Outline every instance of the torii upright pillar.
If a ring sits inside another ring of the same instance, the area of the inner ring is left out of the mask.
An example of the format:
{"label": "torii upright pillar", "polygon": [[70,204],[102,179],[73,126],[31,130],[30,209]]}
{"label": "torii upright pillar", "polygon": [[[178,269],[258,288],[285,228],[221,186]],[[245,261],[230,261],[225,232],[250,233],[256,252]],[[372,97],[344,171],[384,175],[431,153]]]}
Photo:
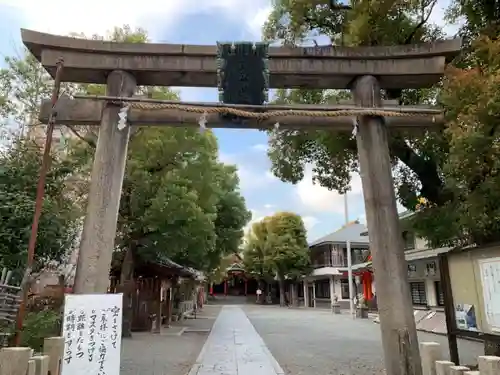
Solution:
{"label": "torii upright pillar", "polygon": [[[106,293],[109,285],[109,273],[115,242],[117,223],[130,131],[129,125],[120,130],[118,126],[120,106],[115,104],[107,103],[103,110],[91,178],[86,216],[80,245],[77,270],[75,275],[74,292],[79,294]],[[107,94],[128,97],[134,94],[136,87],[136,80],[130,73],[117,70],[110,73],[107,79]]]}
{"label": "torii upright pillar", "polygon": [[[406,262],[404,257],[402,240],[393,185],[392,170],[388,145],[387,130],[382,118],[370,116],[360,116],[358,120],[356,136],[368,229],[370,246],[377,285],[377,293],[383,345],[385,356],[385,366],[387,375],[422,375],[417,335],[406,271]],[[381,107],[380,85],[374,76],[363,76],[355,79],[352,90],[356,104],[363,107]]]}

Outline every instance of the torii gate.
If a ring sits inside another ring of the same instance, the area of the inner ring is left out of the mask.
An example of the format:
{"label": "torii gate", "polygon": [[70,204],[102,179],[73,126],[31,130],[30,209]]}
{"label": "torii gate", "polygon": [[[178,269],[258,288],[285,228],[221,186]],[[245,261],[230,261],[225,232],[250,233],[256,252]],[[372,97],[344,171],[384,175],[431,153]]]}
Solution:
{"label": "torii gate", "polygon": [[[422,375],[419,351],[400,233],[387,139],[387,128],[428,127],[443,123],[443,116],[429,111],[427,117],[407,115],[412,109],[382,108],[380,89],[424,88],[437,83],[443,74],[446,60],[459,52],[462,40],[455,39],[428,44],[384,47],[269,48],[270,88],[352,89],[356,107],[345,107],[344,116],[310,117],[311,107],[295,107],[304,112],[304,116],[274,116],[265,120],[250,120],[236,126],[225,124],[213,116],[207,119],[207,127],[268,128],[278,121],[283,128],[352,130],[353,118],[357,116],[357,143],[366,213],[375,274],[386,369],[388,375]],[[22,41],[54,78],[58,70],[61,81],[107,84],[108,101],[81,99],[68,101],[57,107],[58,124],[100,125],[91,182],[88,207],[80,249],[79,268],[75,287],[78,293],[104,293],[107,287],[109,266],[115,238],[116,226],[130,127],[120,130],[116,127],[122,102],[115,97],[132,97],[137,85],[217,87],[216,46],[157,44],[130,44],[76,39],[22,30]],[[199,115],[170,108],[147,111],[152,105],[134,100],[127,124],[197,126]],[[42,107],[41,120],[48,120],[51,105]],[[384,122],[382,116],[395,116],[396,109],[406,113],[405,117],[389,117]],[[269,105],[266,110],[276,109]]]}

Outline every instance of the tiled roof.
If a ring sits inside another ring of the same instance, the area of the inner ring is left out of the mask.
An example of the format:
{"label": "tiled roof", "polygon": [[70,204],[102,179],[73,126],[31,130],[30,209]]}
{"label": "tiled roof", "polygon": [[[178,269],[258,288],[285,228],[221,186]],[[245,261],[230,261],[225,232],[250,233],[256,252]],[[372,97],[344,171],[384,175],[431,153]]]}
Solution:
{"label": "tiled roof", "polygon": [[360,244],[368,244],[369,240],[367,236],[361,236],[361,233],[368,231],[365,225],[353,222],[346,225],[334,232],[318,239],[309,244],[309,246],[313,246],[318,245],[324,243],[345,243],[349,241]]}

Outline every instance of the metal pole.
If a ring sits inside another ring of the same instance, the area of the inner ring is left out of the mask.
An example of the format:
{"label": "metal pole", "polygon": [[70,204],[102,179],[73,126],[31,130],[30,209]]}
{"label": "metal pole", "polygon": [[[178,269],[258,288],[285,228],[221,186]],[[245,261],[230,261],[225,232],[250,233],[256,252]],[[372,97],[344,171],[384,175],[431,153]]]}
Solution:
{"label": "metal pole", "polygon": [[34,212],[30,237],[28,247],[28,251],[27,264],[21,285],[22,291],[22,297],[16,321],[16,330],[14,338],[14,342],[15,346],[20,346],[21,335],[20,334],[22,330],[29,288],[29,280],[32,270],[35,252],[39,221],[42,210],[44,197],[46,176],[51,162],[51,158],[50,154],[55,121],[55,113],[54,109],[58,100],[59,96],[63,66],[63,59],[57,60],[57,67],[51,99],[52,109],[48,123],[43,156],[39,179],[38,179]]}
{"label": "metal pole", "polygon": [[345,220],[345,224],[346,226],[349,222],[348,204],[348,198],[347,191],[344,195],[344,206]]}
{"label": "metal pole", "polygon": [[351,241],[347,241],[347,252],[348,274],[349,301],[350,311],[351,317],[355,318],[354,309],[354,300],[353,302],[354,294],[352,280],[353,280],[352,267],[351,245]]}
{"label": "metal pole", "polygon": [[[354,309],[354,294],[352,282],[353,277],[352,272],[352,260],[351,245],[350,241],[347,241],[347,259],[348,275],[349,301],[350,311],[351,317],[355,318]],[[344,195],[344,200],[345,222],[346,227],[349,223],[348,202],[348,197],[347,192]]]}

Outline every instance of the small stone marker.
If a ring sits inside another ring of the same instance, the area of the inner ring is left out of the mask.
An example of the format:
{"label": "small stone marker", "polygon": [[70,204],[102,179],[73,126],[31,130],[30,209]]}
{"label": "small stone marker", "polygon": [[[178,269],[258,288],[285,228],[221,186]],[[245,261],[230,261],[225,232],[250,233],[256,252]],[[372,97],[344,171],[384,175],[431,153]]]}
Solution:
{"label": "small stone marker", "polygon": [[32,361],[36,362],[35,363],[35,374],[38,375],[48,375],[49,371],[49,366],[50,360],[49,356],[45,355],[39,355],[41,356],[36,356],[32,357]]}
{"label": "small stone marker", "polygon": [[492,356],[479,356],[478,359],[478,363],[479,371],[481,375],[496,375],[500,374],[500,357]]}
{"label": "small stone marker", "polygon": [[436,362],[435,360],[436,375],[449,375],[449,369],[451,366],[455,366],[456,365],[452,362],[443,360],[437,360]]}
{"label": "small stone marker", "polygon": [[467,367],[463,366],[450,366],[449,369],[449,375],[463,375],[466,371],[470,371],[471,370]]}
{"label": "small stone marker", "polygon": [[436,362],[442,357],[442,353],[440,344],[435,342],[425,342],[420,344],[420,349],[422,364],[422,375],[436,375]]}
{"label": "small stone marker", "polygon": [[32,352],[31,348],[23,347],[14,347],[10,348],[4,348],[0,350],[0,371],[1,375],[26,375],[28,368],[28,363],[31,357]]}

